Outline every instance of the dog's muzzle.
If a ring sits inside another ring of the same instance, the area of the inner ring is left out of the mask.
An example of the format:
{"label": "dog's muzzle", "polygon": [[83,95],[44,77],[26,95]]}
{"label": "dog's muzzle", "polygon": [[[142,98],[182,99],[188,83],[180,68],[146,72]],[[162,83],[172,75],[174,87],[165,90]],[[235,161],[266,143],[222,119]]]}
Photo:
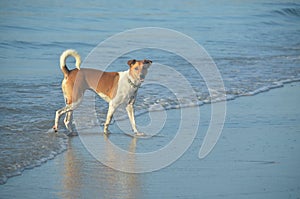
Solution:
{"label": "dog's muzzle", "polygon": [[152,64],[152,61],[150,60],[144,60],[143,63],[146,64]]}

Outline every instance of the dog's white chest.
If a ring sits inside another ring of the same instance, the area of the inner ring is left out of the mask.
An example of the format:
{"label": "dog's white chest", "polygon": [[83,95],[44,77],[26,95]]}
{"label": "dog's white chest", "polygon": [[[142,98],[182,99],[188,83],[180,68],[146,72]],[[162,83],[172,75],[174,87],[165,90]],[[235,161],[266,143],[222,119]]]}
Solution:
{"label": "dog's white chest", "polygon": [[137,88],[132,87],[132,85],[128,83],[128,71],[123,71],[125,72],[119,72],[120,78],[118,84],[117,94],[116,95],[114,99],[113,98],[114,103],[118,104],[125,103],[130,103],[135,97],[137,92]]}

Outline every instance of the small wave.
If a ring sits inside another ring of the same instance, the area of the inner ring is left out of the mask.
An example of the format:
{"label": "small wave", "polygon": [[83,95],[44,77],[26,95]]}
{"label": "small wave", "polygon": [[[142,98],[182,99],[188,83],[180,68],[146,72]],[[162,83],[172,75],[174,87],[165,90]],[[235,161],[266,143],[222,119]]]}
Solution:
{"label": "small wave", "polygon": [[20,108],[16,107],[10,107],[4,106],[0,106],[0,112],[6,114],[4,113],[17,114],[22,113],[22,110]]}
{"label": "small wave", "polygon": [[[37,141],[38,136],[31,136],[30,139],[34,139],[33,143],[38,142],[38,144],[33,144],[33,146],[26,146],[30,148],[30,157],[22,152],[18,151],[18,149],[11,148],[8,153],[15,151],[15,156],[17,152],[18,153],[23,153],[18,155],[22,158],[17,161],[12,159],[10,154],[6,154],[7,157],[1,161],[0,180],[0,185],[5,184],[9,177],[13,177],[19,175],[26,169],[32,169],[35,167],[40,166],[47,161],[52,159],[59,154],[66,150],[68,145],[67,138],[66,134],[60,134],[54,135],[52,129],[47,132],[43,134],[42,139],[40,136]],[[7,150],[7,148],[2,148],[6,146],[1,146],[2,150]],[[30,142],[24,141],[28,144]]]}
{"label": "small wave", "polygon": [[268,85],[260,87],[252,91],[226,91],[226,95],[219,92],[214,91],[212,96],[208,96],[205,98],[200,98],[198,102],[190,101],[186,101],[183,103],[178,103],[176,104],[172,102],[170,103],[163,100],[162,99],[162,103],[155,103],[149,106],[147,110],[148,111],[143,110],[137,111],[137,114],[144,114],[148,112],[161,111],[163,111],[171,109],[178,109],[187,107],[191,107],[200,106],[206,104],[215,103],[223,101],[228,101],[233,100],[239,97],[246,96],[252,96],[260,93],[269,91],[269,90],[282,87],[286,84],[296,82],[300,82],[300,78],[289,78],[291,79],[286,79],[278,81],[273,82]]}
{"label": "small wave", "polygon": [[281,25],[279,22],[272,20],[268,21],[261,22],[263,23],[261,24],[267,25],[276,26],[277,25]]}
{"label": "small wave", "polygon": [[[287,83],[299,82],[300,78],[289,78],[291,79],[286,79],[269,83],[269,85],[265,85],[255,89],[256,90],[247,90],[233,89],[229,90],[224,93],[216,91],[211,91],[211,95],[208,93],[202,97],[198,97],[198,101],[191,100],[186,98],[177,100],[171,99],[163,99],[163,98],[156,100],[150,100],[147,96],[143,102],[135,104],[135,115],[138,116],[152,112],[156,112],[165,111],[173,109],[179,109],[183,108],[201,106],[207,104],[216,103],[224,101],[231,101],[243,96],[251,96],[256,95],[260,93],[266,92],[272,89],[283,87]],[[120,107],[114,116],[113,121],[119,121],[128,119],[127,114],[123,109],[126,109]],[[104,123],[106,115],[106,111],[98,113],[98,120]],[[97,123],[91,121],[87,117],[85,123],[89,121],[91,125],[95,125]]]}
{"label": "small wave", "polygon": [[2,29],[12,30],[16,30],[25,31],[23,30],[30,31],[41,31],[43,30],[35,27],[22,26],[20,25],[21,26],[8,25],[4,25],[3,24]]}
{"label": "small wave", "polygon": [[284,8],[280,10],[278,10],[272,11],[275,13],[282,16],[293,17],[300,17],[300,8]]}
{"label": "small wave", "polygon": [[87,47],[88,48],[94,48],[95,46],[95,44],[88,43],[78,42],[51,42],[53,43],[44,44],[44,46],[51,47],[58,47],[65,48],[69,46],[73,46],[80,49],[81,48]]}
{"label": "small wave", "polygon": [[63,49],[70,46],[74,48],[91,48],[95,46],[95,44],[79,42],[54,42],[46,43],[27,41],[14,40],[12,41],[4,41],[0,43],[0,48],[4,48],[23,49],[39,49],[47,47],[52,48],[63,48]]}
{"label": "small wave", "polygon": [[300,80],[300,78],[296,78],[294,79],[288,79],[275,82],[274,81],[271,85],[267,86],[264,86],[257,89],[253,91],[248,92],[240,95],[241,96],[251,96],[264,92],[266,92],[272,89],[283,87],[285,83],[286,84],[295,82],[299,82]]}

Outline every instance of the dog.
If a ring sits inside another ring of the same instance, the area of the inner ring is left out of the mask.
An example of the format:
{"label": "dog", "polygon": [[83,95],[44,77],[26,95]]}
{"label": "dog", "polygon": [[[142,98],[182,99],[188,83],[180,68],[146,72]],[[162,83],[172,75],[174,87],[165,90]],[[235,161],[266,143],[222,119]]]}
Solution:
{"label": "dog", "polygon": [[[66,106],[56,111],[55,122],[53,128],[55,132],[57,132],[59,119],[61,115],[66,114],[64,121],[66,128],[72,133],[70,122],[72,116],[73,110],[77,108],[82,100],[86,90],[92,90],[105,100],[109,105],[106,120],[104,126],[104,134],[110,134],[108,128],[115,110],[122,104],[126,103],[126,108],[133,132],[137,135],[144,135],[137,130],[134,113],[134,108],[133,106],[135,102],[138,89],[144,81],[147,74],[148,70],[152,63],[152,60],[137,60],[133,59],[128,61],[129,69],[122,72],[105,72],[100,70],[85,68],[80,69],[81,61],[80,55],[74,49],[68,49],[61,54],[60,59],[60,67],[64,76],[62,83],[62,89],[65,100]],[[76,62],[76,68],[70,71],[66,65],[66,59],[70,56],[74,57]]]}

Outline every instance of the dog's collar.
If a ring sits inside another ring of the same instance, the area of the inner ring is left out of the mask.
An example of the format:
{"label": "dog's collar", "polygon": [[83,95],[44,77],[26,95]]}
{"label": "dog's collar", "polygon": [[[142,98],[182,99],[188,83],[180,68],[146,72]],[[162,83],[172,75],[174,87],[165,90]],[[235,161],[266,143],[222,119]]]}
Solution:
{"label": "dog's collar", "polygon": [[141,85],[142,84],[137,85],[132,82],[128,76],[127,80],[128,78],[128,83],[134,88],[136,89],[140,87]]}

